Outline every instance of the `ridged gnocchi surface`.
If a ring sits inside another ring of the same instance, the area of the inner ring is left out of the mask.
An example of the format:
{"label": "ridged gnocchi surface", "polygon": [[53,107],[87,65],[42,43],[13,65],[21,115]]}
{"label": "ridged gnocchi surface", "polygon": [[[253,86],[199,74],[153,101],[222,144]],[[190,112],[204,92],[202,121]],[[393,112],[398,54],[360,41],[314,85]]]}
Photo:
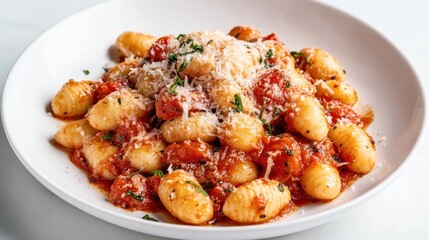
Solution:
{"label": "ridged gnocchi surface", "polygon": [[69,80],[59,91],[52,100],[51,105],[54,115],[64,118],[72,118],[81,117],[85,115],[94,101],[94,82],[90,81],[79,81]]}
{"label": "ridged gnocchi surface", "polygon": [[334,144],[337,148],[341,157],[348,163],[346,167],[350,170],[357,173],[364,174],[368,173],[374,168],[376,161],[375,143],[373,141],[366,132],[357,126],[356,125],[344,123],[335,125],[330,129],[329,136],[334,142]]}
{"label": "ridged gnocchi surface", "polygon": [[177,170],[162,178],[158,188],[158,194],[165,207],[174,216],[184,222],[192,224],[202,224],[212,219],[213,215],[213,206],[207,193],[203,189],[194,176],[183,170]]}
{"label": "ridged gnocchi surface", "polygon": [[143,97],[135,91],[129,90],[124,89],[110,94],[95,104],[88,114],[88,120],[90,125],[94,128],[98,130],[109,130],[113,129],[117,126],[119,122],[125,118],[131,118],[135,119],[143,117],[149,113],[153,108],[153,102]]}
{"label": "ridged gnocchi surface", "polygon": [[274,180],[260,179],[256,179],[241,186],[228,196],[222,210],[225,215],[234,221],[241,223],[259,223],[270,219],[276,216],[289,202],[291,198],[288,188],[281,183]]}
{"label": "ridged gnocchi surface", "polygon": [[313,163],[308,165],[304,171],[301,180],[301,184],[305,192],[312,197],[322,200],[331,200],[338,196],[341,190],[341,180],[338,172],[336,168],[329,164],[323,163]]}
{"label": "ridged gnocchi surface", "polygon": [[120,54],[126,57],[136,56],[139,57],[144,57],[149,49],[156,39],[153,35],[145,34],[140,33],[128,31],[123,33],[117,38],[116,42],[116,46]]}
{"label": "ridged gnocchi surface", "polygon": [[92,172],[97,176],[99,176],[105,179],[113,180],[117,177],[111,170],[110,165],[110,161],[114,154],[118,152],[119,148],[106,141],[104,141],[98,136],[94,136],[91,141],[84,144],[83,149],[83,153],[85,157]]}
{"label": "ridged gnocchi surface", "polygon": [[306,61],[308,62],[307,70],[311,77],[317,80],[320,79],[325,81],[332,80],[340,81],[340,82],[345,80],[346,76],[345,72],[341,66],[338,60],[326,51],[318,48],[306,48],[299,51],[306,57]]}
{"label": "ridged gnocchi surface", "polygon": [[211,142],[215,140],[217,135],[217,131],[218,121],[215,115],[208,113],[195,113],[185,119],[181,117],[177,117],[173,119],[167,121],[161,126],[160,130],[162,138],[166,141],[170,143],[178,142],[182,142],[186,140],[197,140],[199,139],[206,142]]}
{"label": "ridged gnocchi surface", "polygon": [[83,146],[93,136],[99,131],[91,127],[87,119],[82,119],[74,121],[68,123],[62,127],[58,130],[54,137],[55,141],[61,145],[68,148],[79,148]]}

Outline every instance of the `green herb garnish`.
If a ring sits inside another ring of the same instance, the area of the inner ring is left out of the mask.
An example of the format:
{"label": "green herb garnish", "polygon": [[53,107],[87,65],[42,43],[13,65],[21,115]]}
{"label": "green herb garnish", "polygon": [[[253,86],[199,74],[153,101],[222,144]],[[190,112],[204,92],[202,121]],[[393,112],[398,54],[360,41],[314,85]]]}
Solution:
{"label": "green herb garnish", "polygon": [[305,64],[309,65],[310,67],[311,65],[307,60],[306,56],[301,52],[291,51],[290,53],[295,60],[296,61],[297,61],[299,56],[304,60]]}
{"label": "green herb garnish", "polygon": [[269,49],[266,54],[266,59],[272,59],[274,56],[274,51],[271,49]]}
{"label": "green herb garnish", "polygon": [[176,86],[182,86],[183,88],[184,84],[184,80],[182,79],[178,76],[176,76],[175,80],[170,86],[168,89],[169,93],[174,94],[172,95],[177,95],[177,91],[175,90]]}
{"label": "green herb garnish", "polygon": [[101,139],[106,140],[111,140],[115,134],[115,132],[111,131],[109,131],[101,137],[103,138]]}
{"label": "green herb garnish", "polygon": [[119,105],[120,103],[120,106],[122,102],[121,98],[118,98],[117,101]]}
{"label": "green herb garnish", "polygon": [[152,174],[155,176],[164,177],[164,172],[163,174],[162,170],[155,170],[151,172],[153,173]]}
{"label": "green herb garnish", "polygon": [[180,66],[178,70],[178,73],[182,72],[187,66],[188,63],[187,63],[186,59],[185,59]]}
{"label": "green herb garnish", "polygon": [[231,189],[224,189],[225,194],[226,193],[230,193],[234,191]]}
{"label": "green herb garnish", "polygon": [[207,42],[207,45],[213,42],[215,40],[211,39]]}
{"label": "green herb garnish", "polygon": [[242,100],[240,95],[239,94],[235,94],[234,97],[234,102],[230,102],[236,106],[236,107],[232,109],[233,111],[237,112],[241,112],[243,111]]}
{"label": "green herb garnish", "polygon": [[293,150],[286,148],[284,150],[286,154],[290,156],[294,156],[294,154]]}
{"label": "green herb garnish", "polygon": [[259,119],[267,129],[269,133],[269,135],[273,135],[272,132],[272,128],[270,124],[267,120],[262,117],[263,115],[263,111],[264,113],[265,108],[263,108],[260,113],[258,117]]}
{"label": "green herb garnish", "polygon": [[168,55],[168,64],[170,65],[175,62],[177,61],[177,55],[174,53],[172,53]]}
{"label": "green herb garnish", "polygon": [[178,40],[185,36],[185,34],[179,34],[176,39]]}
{"label": "green herb garnish", "polygon": [[84,69],[83,72],[85,75],[89,75],[90,73],[90,71],[86,69]]}
{"label": "green herb garnish", "polygon": [[131,191],[129,190],[127,190],[126,193],[127,196],[130,196],[139,201],[143,201],[143,197],[139,195],[137,195]]}
{"label": "green herb garnish", "polygon": [[154,218],[147,214],[145,214],[142,218],[142,219],[151,221],[160,222],[158,220]]}
{"label": "green herb garnish", "polygon": [[191,181],[186,181],[186,183],[191,185],[199,192],[208,197],[208,195],[206,191],[202,188],[193,182]]}

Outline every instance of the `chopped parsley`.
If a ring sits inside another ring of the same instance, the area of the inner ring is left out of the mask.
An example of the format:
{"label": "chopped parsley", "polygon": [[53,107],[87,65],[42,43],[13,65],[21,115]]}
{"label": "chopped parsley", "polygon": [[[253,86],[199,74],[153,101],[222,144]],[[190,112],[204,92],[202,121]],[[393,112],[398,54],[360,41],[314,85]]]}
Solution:
{"label": "chopped parsley", "polygon": [[89,75],[90,73],[90,71],[86,69],[83,69],[83,73],[86,75]]}
{"label": "chopped parsley", "polygon": [[177,61],[177,55],[174,53],[172,53],[168,55],[168,64],[170,65],[175,62]]}
{"label": "chopped parsley", "polygon": [[106,140],[111,140],[115,134],[115,132],[111,131],[109,131],[101,137],[103,138],[101,139]]}
{"label": "chopped parsley", "polygon": [[272,128],[270,124],[267,120],[262,117],[263,113],[265,109],[266,108],[263,108],[260,113],[258,117],[259,119],[262,123],[267,129],[269,133],[269,135],[273,135],[272,130]]}
{"label": "chopped parsley", "polygon": [[272,59],[274,56],[274,51],[271,49],[269,49],[266,54],[266,59]]}
{"label": "chopped parsley", "polygon": [[186,35],[184,34],[179,34],[176,39],[179,40]]}
{"label": "chopped parsley", "polygon": [[185,59],[180,66],[178,70],[179,73],[183,71],[187,66],[188,64],[186,60],[187,59]]}
{"label": "chopped parsley", "polygon": [[192,185],[196,190],[197,191],[208,197],[208,195],[206,191],[202,188],[193,182],[191,181],[186,181],[186,183]]}
{"label": "chopped parsley", "polygon": [[117,100],[119,105],[120,103],[120,106],[122,102],[121,98],[118,98]]}
{"label": "chopped parsley", "polygon": [[126,193],[127,196],[130,196],[139,201],[143,201],[143,197],[139,195],[137,195],[130,190],[127,190]]}
{"label": "chopped parsley", "polygon": [[286,148],[284,150],[286,154],[290,156],[294,156],[294,154],[293,150]]}
{"label": "chopped parsley", "polygon": [[174,95],[177,95],[177,91],[175,90],[176,86],[182,86],[183,88],[184,84],[184,80],[182,79],[178,76],[176,76],[175,81],[172,83],[168,89],[168,92]]}
{"label": "chopped parsley", "polygon": [[142,219],[151,221],[160,222],[158,220],[154,218],[147,214],[145,214],[142,218]]}
{"label": "chopped parsley", "polygon": [[155,176],[164,177],[164,172],[163,174],[162,170],[155,170],[151,172],[153,173],[152,174]]}
{"label": "chopped parsley", "polygon": [[228,188],[229,189],[224,189],[225,194],[226,193],[230,193],[234,191],[233,190]]}
{"label": "chopped parsley", "polygon": [[296,61],[300,60],[299,59],[300,56],[305,63],[306,64],[310,66],[312,65],[307,61],[307,60],[306,56],[301,52],[291,51],[290,53],[295,60]]}
{"label": "chopped parsley", "polygon": [[202,45],[194,45],[192,42],[191,47],[192,50],[188,52],[180,53],[179,52],[180,56],[184,56],[190,54],[197,53],[195,52],[202,53],[204,49]]}
{"label": "chopped parsley", "polygon": [[240,95],[239,94],[235,94],[234,97],[234,101],[232,102],[231,103],[236,106],[236,107],[232,109],[235,112],[241,112],[243,111],[242,100]]}

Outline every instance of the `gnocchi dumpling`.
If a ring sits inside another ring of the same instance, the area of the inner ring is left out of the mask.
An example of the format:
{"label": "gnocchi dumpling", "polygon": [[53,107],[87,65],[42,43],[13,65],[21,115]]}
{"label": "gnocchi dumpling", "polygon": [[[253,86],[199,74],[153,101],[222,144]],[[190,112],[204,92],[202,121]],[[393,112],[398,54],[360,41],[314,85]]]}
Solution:
{"label": "gnocchi dumpling", "polygon": [[73,118],[80,117],[84,116],[87,112],[91,104],[93,104],[94,100],[95,83],[91,81],[84,81],[78,82],[71,79],[65,84],[63,86],[55,96],[51,103],[52,110],[55,115],[62,118]]}
{"label": "gnocchi dumpling", "polygon": [[155,170],[161,169],[162,165],[161,161],[162,151],[165,147],[162,141],[157,139],[151,139],[153,140],[144,141],[141,143],[135,143],[133,142],[129,145],[125,154],[126,158],[130,161],[130,165],[135,168],[141,171],[146,172],[151,172]]}
{"label": "gnocchi dumpling", "polygon": [[125,118],[132,118],[137,119],[145,116],[152,111],[154,107],[154,102],[141,96],[137,91],[128,89],[123,89],[118,91],[114,92],[97,102],[89,112],[87,119],[92,127],[98,130],[111,130],[115,128],[119,122]]}
{"label": "gnocchi dumpling", "polygon": [[326,81],[331,80],[335,80],[340,82],[345,80],[346,76],[345,72],[340,64],[338,60],[329,53],[324,50],[316,48],[305,48],[300,51],[306,58],[307,63],[306,70],[314,80],[322,80]]}
{"label": "gnocchi dumpling", "polygon": [[68,123],[60,128],[55,135],[55,141],[61,145],[68,148],[79,148],[83,146],[88,140],[98,132],[97,130],[91,127],[87,119],[81,119]]}
{"label": "gnocchi dumpling", "polygon": [[221,142],[238,150],[244,151],[248,151],[259,148],[259,143],[261,139],[264,135],[264,129],[261,121],[256,118],[241,112],[236,113],[231,113],[221,126],[220,137]]}
{"label": "gnocchi dumpling", "polygon": [[343,82],[339,82],[335,80],[329,80],[325,82],[324,81],[316,82],[316,90],[317,88],[316,96],[320,98],[327,98],[341,101],[343,103],[349,105],[353,105],[357,102],[358,98],[357,92],[356,91],[353,87],[348,84]]}
{"label": "gnocchi dumpling", "polygon": [[121,55],[127,57],[135,56],[140,57],[145,57],[147,52],[155,41],[156,41],[156,37],[148,34],[144,34],[135,32],[128,31],[123,33],[117,38],[116,42],[116,46],[120,54]]}
{"label": "gnocchi dumpling", "polygon": [[213,218],[213,205],[208,195],[193,175],[183,170],[177,170],[164,176],[161,180],[158,187],[158,194],[160,199],[168,211],[174,216],[185,223],[196,224],[202,224],[207,222]]}
{"label": "gnocchi dumpling", "polygon": [[228,196],[222,209],[223,213],[233,221],[241,223],[257,223],[265,221],[274,217],[279,214],[282,209],[288,204],[291,198],[288,188],[278,181],[260,178],[242,185]]}
{"label": "gnocchi dumpling", "polygon": [[200,112],[198,113],[193,113],[189,116],[187,118],[183,118],[182,116],[174,118],[163,123],[160,129],[161,137],[166,141],[170,143],[178,142],[182,142],[186,140],[201,140],[205,142],[212,142],[216,139],[217,135],[217,127],[219,123],[217,117],[213,113],[205,112]]}
{"label": "gnocchi dumpling", "polygon": [[337,197],[341,190],[341,180],[338,172],[336,168],[329,164],[325,163],[320,163],[316,162],[308,165],[304,170],[303,175],[301,179],[301,185],[306,193],[312,197],[322,200],[331,200]]}
{"label": "gnocchi dumpling", "polygon": [[[138,58],[127,58],[126,60],[116,65],[108,70],[103,76],[103,80],[106,81],[114,81],[119,78],[126,78],[131,71],[136,68],[138,62]],[[135,84],[135,81],[129,81],[133,84]],[[135,78],[127,78],[131,80]]]}
{"label": "gnocchi dumpling", "polygon": [[252,107],[252,103],[248,96],[244,94],[240,86],[236,84],[226,81],[220,81],[214,84],[210,91],[210,96],[211,100],[217,108],[221,113],[226,114],[233,109],[238,107],[233,103],[239,102],[241,105],[241,111],[248,113],[250,113]]}
{"label": "gnocchi dumpling", "polygon": [[84,144],[83,148],[83,152],[84,156],[87,161],[90,168],[92,172],[95,176],[99,176],[105,179],[113,180],[117,177],[112,171],[110,159],[119,151],[119,148],[114,145],[108,141],[103,141],[100,136],[96,135],[88,142]]}
{"label": "gnocchi dumpling", "polygon": [[237,26],[233,28],[232,28],[228,34],[229,35],[236,38],[236,39],[246,41],[251,41],[261,37],[261,33],[256,29],[251,26]]}
{"label": "gnocchi dumpling", "polygon": [[302,95],[294,96],[291,106],[290,105],[291,111],[286,117],[286,120],[292,123],[292,127],[303,136],[310,140],[315,141],[320,141],[324,139],[327,135],[329,131],[329,125],[326,116],[323,111],[323,108],[317,99],[312,96]]}
{"label": "gnocchi dumpling", "polygon": [[368,173],[374,168],[376,161],[376,157],[375,146],[373,141],[370,137],[364,130],[353,124],[341,123],[342,124],[337,124],[332,127],[329,132],[329,138],[333,141],[335,146],[338,150],[341,159],[348,163],[346,167],[350,170],[357,173],[364,174]]}

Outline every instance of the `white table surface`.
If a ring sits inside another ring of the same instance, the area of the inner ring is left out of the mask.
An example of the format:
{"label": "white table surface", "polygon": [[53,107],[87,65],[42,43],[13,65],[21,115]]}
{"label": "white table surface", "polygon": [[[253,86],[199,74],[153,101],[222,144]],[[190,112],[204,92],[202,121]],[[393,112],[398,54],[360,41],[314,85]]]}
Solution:
{"label": "white table surface", "polygon": [[[155,237],[131,231],[103,221],[81,211],[56,196],[39,183],[23,166],[13,152],[5,136],[3,128],[0,129],[0,239],[33,239],[37,240],[58,239],[130,239],[145,239],[162,240]],[[423,143],[414,158],[403,173],[393,183],[380,193],[345,215],[329,223],[313,229],[275,239],[349,239],[429,239],[429,172],[429,135],[425,134]],[[429,1],[425,0],[399,1],[400,0],[360,1],[322,0],[328,4],[343,10],[371,25],[394,43],[409,60],[427,89],[429,81]],[[54,24],[75,12],[103,1],[104,0],[76,0],[72,1],[58,0],[0,0],[0,88],[2,89],[10,69],[15,61],[28,45],[40,34]]]}

